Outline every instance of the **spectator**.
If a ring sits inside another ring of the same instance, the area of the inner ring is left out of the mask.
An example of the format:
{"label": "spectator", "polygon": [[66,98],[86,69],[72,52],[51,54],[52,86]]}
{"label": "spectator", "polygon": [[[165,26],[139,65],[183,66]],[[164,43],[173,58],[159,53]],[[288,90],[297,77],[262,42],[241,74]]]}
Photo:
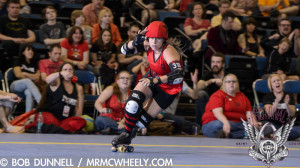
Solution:
{"label": "spectator", "polygon": [[[232,12],[228,11],[222,14],[222,22],[220,26],[217,26],[210,29],[207,36],[207,44],[211,46],[216,52],[220,52],[224,54],[230,54],[234,55],[239,54],[241,49],[240,48],[237,41],[238,33],[235,31],[233,29],[234,20],[235,16]],[[205,57],[206,59],[210,60],[211,55],[213,54],[213,50],[207,50]]]}
{"label": "spectator", "polygon": [[132,72],[132,68],[138,64],[141,63],[142,58],[141,53],[135,54],[129,56],[122,54],[121,49],[122,46],[128,41],[130,41],[134,39],[140,29],[139,25],[135,23],[131,24],[127,31],[128,39],[120,43],[118,47],[118,61],[120,64],[120,69],[127,69],[131,74]]}
{"label": "spectator", "polygon": [[279,74],[282,80],[299,80],[299,78],[298,76],[293,74],[294,72],[289,71],[291,70],[290,65],[291,67],[291,55],[288,54],[289,47],[291,46],[291,43],[289,39],[285,37],[283,38],[282,38],[278,46],[279,46],[278,49],[273,49],[273,50],[268,57],[266,61],[265,69],[265,73],[262,77],[263,79],[267,79],[270,74],[274,73]]}
{"label": "spectator", "polygon": [[256,21],[254,18],[250,17],[249,17],[245,20],[243,28],[244,29],[244,33],[240,34],[238,38],[238,42],[240,47],[241,47],[242,51],[245,55],[254,57],[259,56],[265,57],[263,56],[265,56],[264,51],[264,50],[260,44],[261,38],[258,36],[256,28]]}
{"label": "spectator", "polygon": [[139,81],[150,69],[149,63],[148,61],[147,54],[148,53],[144,52],[142,62],[132,68],[132,73],[135,74],[136,74],[135,85],[139,82]]}
{"label": "spectator", "polygon": [[[219,2],[219,14],[215,16],[211,19],[211,26],[214,27],[215,27],[222,24],[223,18],[222,20],[222,15],[230,9],[231,3],[229,0],[222,0],[220,1]],[[236,17],[235,16],[233,21],[232,28],[235,31],[239,31],[241,28],[241,24],[240,20]]]}
{"label": "spectator", "polygon": [[[8,13],[7,16],[2,16],[0,19],[0,39],[2,42],[2,46],[8,53],[11,59],[14,56],[18,56],[19,54],[19,48],[21,44],[26,44],[31,43],[35,41],[35,35],[33,31],[33,27],[30,21],[24,18],[19,16],[20,14],[20,4],[18,0],[10,0],[7,5],[7,9]],[[8,63],[12,62],[12,60],[10,60]],[[18,27],[17,29],[15,28]]]}
{"label": "spectator", "polygon": [[235,15],[240,16],[251,16],[252,14],[252,12],[255,7],[257,3],[257,0],[232,0],[231,6],[230,9]]}
{"label": "spectator", "polygon": [[[85,24],[86,17],[85,16],[81,10],[73,10],[72,15],[71,13],[71,18],[72,24],[73,26],[77,26],[82,28],[84,36],[84,39],[88,42],[89,46],[90,49],[92,45],[92,27],[88,25]],[[72,28],[73,27],[71,27],[67,29],[66,34],[68,34]]]}
{"label": "spectator", "polygon": [[110,85],[115,81],[115,74],[117,74],[118,70],[118,64],[115,59],[115,57],[111,54],[107,53],[103,53],[105,54],[102,54],[102,64],[100,68],[100,74],[101,78],[102,88],[105,88]]}
{"label": "spectator", "polygon": [[7,0],[0,0],[0,16],[8,15],[7,14]]}
{"label": "spectator", "polygon": [[[95,108],[100,112],[100,116],[97,117],[95,121],[96,130],[101,132],[99,133],[102,134],[119,134],[125,130],[124,128],[125,118],[125,103],[127,100],[129,96],[131,83],[131,76],[129,72],[125,71],[120,71],[122,72],[119,72],[116,78],[116,82],[109,86],[104,89],[104,90],[98,98],[95,103]],[[108,111],[111,110],[111,112]]]}
{"label": "spectator", "polygon": [[199,51],[201,48],[201,42],[202,40],[207,38],[207,32],[211,27],[210,21],[203,18],[207,17],[206,16],[206,10],[204,5],[200,2],[194,2],[191,7],[190,10],[190,18],[188,18],[185,20],[184,27],[184,31],[187,35],[191,37],[194,42],[193,43],[193,48],[196,50],[194,51]]}
{"label": "spectator", "polygon": [[[43,127],[51,124],[61,128],[66,131],[75,132],[81,131],[86,126],[86,120],[80,117],[83,112],[83,103],[84,99],[82,86],[77,84],[72,81],[74,74],[74,67],[69,63],[63,63],[58,69],[58,71],[49,75],[46,79],[47,84],[46,91],[43,95],[41,102],[38,107],[37,112],[42,112],[44,119],[44,123]],[[36,113],[34,122],[26,126],[26,129],[36,126],[38,113]],[[42,132],[46,132],[46,129],[42,128]]]}
{"label": "spectator", "polygon": [[[283,125],[284,125],[290,122],[289,118],[291,117],[295,117],[296,115],[296,111],[293,96],[290,94],[284,93],[283,88],[283,81],[279,74],[271,74],[268,78],[268,85],[269,89],[271,92],[264,95],[263,100],[264,110],[263,114],[260,115],[263,116],[268,116],[266,117],[262,117],[261,120],[262,124],[269,123],[273,125],[278,129]],[[293,126],[293,127],[289,135],[289,140],[294,140],[300,137],[300,127],[298,126]],[[270,127],[266,127],[264,131],[264,135],[268,137],[270,137],[274,130]],[[278,116],[279,117],[274,117],[274,116]]]}
{"label": "spectator", "polygon": [[82,8],[82,12],[83,12],[86,18],[86,24],[91,26],[92,28],[94,25],[94,24],[98,23],[99,18],[98,17],[100,10],[104,9],[108,9],[107,7],[103,6],[105,2],[105,0],[92,0],[92,3],[86,5]]}
{"label": "spectator", "polygon": [[239,90],[239,83],[237,77],[233,74],[227,74],[224,78],[221,88],[211,96],[206,106],[204,116],[203,114],[202,120],[203,124],[202,129],[203,134],[208,137],[221,138],[236,138],[234,139],[244,138],[245,133],[243,124],[241,121],[241,117],[244,121],[247,118],[251,125],[258,126],[257,121],[251,118],[252,111],[251,104],[247,97]]}
{"label": "spectator", "polygon": [[38,69],[38,65],[37,60],[34,49],[31,45],[24,45],[21,50],[21,54],[19,59],[15,61],[13,69],[15,77],[19,80],[17,80],[13,81],[10,86],[11,93],[12,92],[20,92],[24,93],[25,97],[26,104],[25,105],[26,107],[25,112],[27,112],[33,109],[34,105],[34,98],[38,104],[39,103],[41,99],[41,94],[36,84],[39,84],[40,77],[40,73]]}
{"label": "spectator", "polygon": [[290,6],[290,4],[289,0],[280,0],[276,1],[264,0],[258,0],[258,5],[259,9],[261,12],[263,16],[277,15],[281,13],[284,13],[288,15],[292,15],[294,16],[298,14],[299,8],[298,6]]}
{"label": "spectator", "polygon": [[70,31],[67,37],[60,44],[62,48],[61,54],[62,56],[62,61],[64,62],[68,62],[77,67],[76,68],[76,69],[83,70],[87,69],[88,70],[92,70],[91,66],[88,65],[89,61],[89,49],[88,44],[84,39],[83,35],[83,31],[80,27],[74,26]]}
{"label": "spectator", "polygon": [[205,111],[205,107],[208,101],[210,96],[217,91],[221,87],[223,78],[227,74],[224,70],[225,66],[225,57],[222,53],[216,52],[213,56],[212,54],[210,67],[212,71],[206,72],[203,76],[197,83],[197,88],[199,91],[199,95],[197,100],[196,101],[196,122],[201,125],[202,125],[202,123],[201,118]]}
{"label": "spectator", "polygon": [[109,29],[103,29],[100,34],[99,38],[98,39],[93,45],[91,49],[92,60],[91,64],[94,66],[93,69],[94,73],[99,74],[99,68],[101,67],[102,63],[102,56],[104,53],[112,55],[115,59],[116,57],[117,51],[117,47],[112,42],[112,35]]}
{"label": "spectator", "polygon": [[296,44],[297,37],[296,34],[298,34],[299,30],[297,29],[296,29],[292,31],[291,26],[292,23],[291,22],[288,18],[282,18],[282,19],[278,21],[278,31],[270,36],[262,40],[261,43],[262,47],[265,49],[266,53],[266,55],[270,54],[274,47],[278,49],[278,45],[282,38],[287,37],[292,43],[288,51],[289,55],[292,57],[298,57],[296,56],[300,53],[299,52],[298,50],[300,49]]}
{"label": "spectator", "polygon": [[50,50],[50,52],[48,52],[49,58],[50,59],[44,59],[39,61],[39,70],[41,74],[41,77],[42,81],[46,82],[46,78],[51,74],[57,71],[58,67],[63,63],[60,59],[61,55],[61,46],[57,44],[53,44],[55,45],[51,45]]}
{"label": "spectator", "polygon": [[58,22],[56,21],[57,13],[56,9],[52,6],[48,6],[43,9],[42,13],[47,22],[39,27],[39,31],[40,41],[46,44],[47,45],[58,44],[66,37],[64,25],[62,22]]}
{"label": "spectator", "polygon": [[19,97],[15,94],[11,93],[7,93],[1,90],[0,91],[0,121],[3,127],[3,129],[0,129],[0,132],[13,133],[20,133],[24,132],[24,127],[16,126],[11,125],[7,120],[7,116],[13,109],[14,103],[17,103],[21,101],[21,98]]}
{"label": "spectator", "polygon": [[176,3],[180,5],[178,5],[179,7],[179,11],[182,15],[184,11],[188,9],[188,6],[194,1],[192,0],[177,0]]}
{"label": "spectator", "polygon": [[110,29],[110,30],[112,33],[112,41],[117,47],[122,41],[122,40],[118,27],[114,24],[112,22],[112,18],[113,16],[111,10],[107,9],[104,9],[99,12],[99,19],[98,23],[93,26],[92,39],[93,44],[99,37],[100,33],[102,29]]}
{"label": "spectator", "polygon": [[150,11],[150,16],[148,16],[148,14],[147,10],[143,10],[141,16],[142,17],[141,19],[142,23],[147,24],[148,17],[150,17],[150,22],[155,21],[153,20],[158,20],[158,17],[157,10],[173,11],[178,12],[178,10],[176,10],[176,7],[175,0],[170,0],[166,1],[162,0],[138,0],[140,3],[147,7]]}

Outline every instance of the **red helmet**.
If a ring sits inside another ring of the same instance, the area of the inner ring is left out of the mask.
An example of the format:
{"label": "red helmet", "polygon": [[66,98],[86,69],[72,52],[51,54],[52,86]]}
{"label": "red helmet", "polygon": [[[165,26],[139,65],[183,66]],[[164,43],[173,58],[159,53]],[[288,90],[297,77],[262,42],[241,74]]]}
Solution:
{"label": "red helmet", "polygon": [[160,21],[155,21],[151,23],[150,23],[146,29],[148,30],[145,35],[146,37],[151,38],[161,38],[168,39],[168,29],[166,24]]}

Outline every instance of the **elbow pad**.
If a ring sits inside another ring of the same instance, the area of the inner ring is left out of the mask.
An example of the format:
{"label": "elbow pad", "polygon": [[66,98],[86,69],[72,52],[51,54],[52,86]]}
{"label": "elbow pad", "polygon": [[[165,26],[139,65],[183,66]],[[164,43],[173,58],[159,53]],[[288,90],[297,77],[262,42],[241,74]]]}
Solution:
{"label": "elbow pad", "polygon": [[170,63],[169,66],[171,70],[172,71],[168,74],[167,75],[168,79],[167,77],[167,83],[170,84],[180,84],[183,80],[183,71],[181,65],[179,61],[174,61]]}
{"label": "elbow pad", "polygon": [[121,53],[125,55],[130,55],[134,54],[135,50],[136,49],[129,49],[128,46],[128,40],[121,48]]}

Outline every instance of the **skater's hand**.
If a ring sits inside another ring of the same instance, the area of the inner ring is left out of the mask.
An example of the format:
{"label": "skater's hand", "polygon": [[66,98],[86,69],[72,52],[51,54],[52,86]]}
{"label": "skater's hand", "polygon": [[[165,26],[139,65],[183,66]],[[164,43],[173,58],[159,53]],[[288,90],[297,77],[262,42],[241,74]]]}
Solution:
{"label": "skater's hand", "polygon": [[151,81],[149,81],[151,80],[147,78],[143,78],[138,81],[140,82],[145,86],[150,86]]}

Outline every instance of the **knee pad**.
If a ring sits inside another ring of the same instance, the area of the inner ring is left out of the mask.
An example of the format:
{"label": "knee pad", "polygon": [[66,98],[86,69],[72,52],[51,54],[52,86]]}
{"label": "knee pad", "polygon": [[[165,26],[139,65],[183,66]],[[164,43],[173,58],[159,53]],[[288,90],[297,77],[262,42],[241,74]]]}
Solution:
{"label": "knee pad", "polygon": [[142,107],[146,97],[144,93],[140,91],[134,90],[130,93],[130,95],[128,99],[125,107],[125,111],[130,114],[133,115],[137,114],[143,107]]}

